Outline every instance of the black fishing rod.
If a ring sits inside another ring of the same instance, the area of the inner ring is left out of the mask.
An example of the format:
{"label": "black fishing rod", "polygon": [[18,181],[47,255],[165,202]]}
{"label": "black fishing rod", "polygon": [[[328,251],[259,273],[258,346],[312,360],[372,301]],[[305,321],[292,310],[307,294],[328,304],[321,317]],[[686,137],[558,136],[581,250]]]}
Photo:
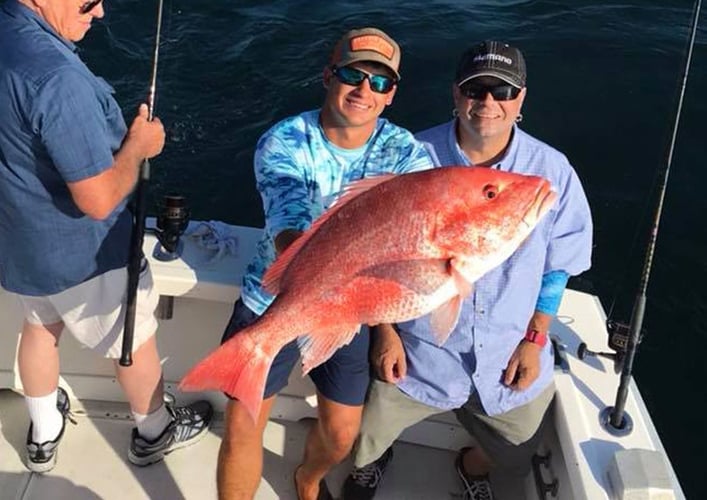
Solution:
{"label": "black fishing rod", "polygon": [[614,430],[630,432],[625,413],[625,406],[632,374],[633,364],[640,338],[646,303],[646,293],[654,255],[659,228],[678,129],[686,86],[690,67],[701,7],[701,0],[696,0],[695,2],[683,76],[671,138],[668,149],[665,171],[660,189],[653,225],[651,230],[641,279],[631,318],[625,356],[622,367],[620,383],[616,397],[615,405],[604,410],[608,415],[608,423]]}
{"label": "black fishing rod", "polygon": [[[148,184],[150,177],[150,166],[148,158],[141,163],[135,194],[134,218],[131,237],[131,243],[128,267],[128,277],[126,307],[121,356],[119,362],[121,366],[127,367],[132,365],[132,354],[137,297],[137,291],[143,256],[142,248],[144,239]],[[158,12],[151,81],[148,98],[148,121],[153,121],[156,90],[156,83],[162,20],[163,0],[158,0]]]}

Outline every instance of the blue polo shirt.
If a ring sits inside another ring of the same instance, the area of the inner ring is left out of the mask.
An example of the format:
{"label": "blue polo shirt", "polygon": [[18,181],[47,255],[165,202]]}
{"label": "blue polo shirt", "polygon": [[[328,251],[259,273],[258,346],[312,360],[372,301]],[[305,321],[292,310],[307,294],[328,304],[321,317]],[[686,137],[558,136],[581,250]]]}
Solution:
{"label": "blue polo shirt", "polygon": [[313,110],[288,118],[276,124],[261,137],[256,147],[254,166],[258,190],[262,197],[266,223],[262,238],[258,244],[256,254],[245,274],[241,294],[244,303],[253,311],[261,315],[275,298],[262,289],[261,281],[265,271],[276,258],[274,239],[284,229],[305,231],[338,198],[345,186],[353,181],[388,173],[398,174],[432,168],[433,164],[425,149],[410,132],[379,117],[374,132],[364,146],[354,149],[342,149],[330,142],[319,125],[319,110]]}
{"label": "blue polo shirt", "polygon": [[16,0],[8,0],[0,8],[0,141],[0,283],[7,290],[27,295],[41,296],[57,293],[110,270],[125,266],[128,258],[131,226],[131,217],[123,202],[106,220],[96,221],[83,214],[73,201],[67,183],[92,177],[112,166],[114,152],[119,149],[127,129],[120,109],[113,97],[113,89],[103,80],[93,75],[78,57],[74,44],[58,35],[49,24]]}
{"label": "blue polo shirt", "polygon": [[[502,384],[503,372],[511,355],[523,337],[538,300],[543,275],[552,271],[563,271],[570,275],[576,275],[589,268],[592,242],[592,224],[590,210],[579,179],[565,155],[514,126],[513,137],[505,155],[494,168],[515,173],[539,175],[549,180],[559,199],[516,252],[505,262],[485,275],[475,283],[473,294],[464,300],[457,326],[441,349],[436,345],[427,316],[398,325],[407,355],[407,375],[398,385],[401,390],[416,400],[441,409],[460,408],[476,390],[486,412],[491,415],[500,414],[529,402],[550,384],[553,374],[553,358],[549,341],[541,354],[541,371],[538,379],[525,391],[514,391]],[[455,122],[451,121],[415,135],[429,151],[436,166],[471,164],[456,142]]]}

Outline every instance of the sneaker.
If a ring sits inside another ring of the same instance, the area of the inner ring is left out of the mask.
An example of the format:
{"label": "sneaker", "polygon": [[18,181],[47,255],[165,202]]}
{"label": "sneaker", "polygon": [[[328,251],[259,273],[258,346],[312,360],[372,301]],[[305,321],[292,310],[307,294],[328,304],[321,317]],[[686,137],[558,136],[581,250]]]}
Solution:
{"label": "sneaker", "polygon": [[372,463],[360,468],[355,467],[345,481],[342,490],[342,500],[369,500],[373,499],[385,471],[393,456],[393,450],[391,445],[384,453],[381,457]]}
{"label": "sneaker", "polygon": [[62,438],[64,433],[67,418],[75,424],[75,422],[70,415],[70,404],[68,395],[63,388],[58,387],[57,392],[57,408],[63,417],[62,428],[57,437],[53,440],[41,443],[37,443],[32,440],[33,424],[30,422],[26,443],[27,449],[27,460],[26,465],[31,472],[44,473],[53,469],[56,464],[58,452],[58,445]]}
{"label": "sneaker", "polygon": [[463,466],[462,457],[470,448],[466,447],[461,449],[455,461],[455,468],[461,480],[463,488],[462,496],[463,500],[494,500],[494,499],[488,475],[473,476],[466,473]]}
{"label": "sneaker", "polygon": [[170,404],[166,404],[167,410],[172,414],[173,420],[155,440],[149,441],[139,435],[137,428],[133,428],[128,458],[131,463],[138,466],[145,466],[160,461],[168,454],[175,450],[188,446],[197,442],[206,434],[213,416],[213,409],[210,402],[201,400],[182,407],[174,407]]}

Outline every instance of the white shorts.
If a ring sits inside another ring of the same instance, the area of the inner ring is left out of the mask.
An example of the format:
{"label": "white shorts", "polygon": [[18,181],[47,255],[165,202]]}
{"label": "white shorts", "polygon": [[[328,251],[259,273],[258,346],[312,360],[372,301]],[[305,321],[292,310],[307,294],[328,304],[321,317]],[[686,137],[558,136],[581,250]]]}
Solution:
{"label": "white shorts", "polygon": [[[48,325],[63,322],[65,328],[82,344],[109,358],[119,358],[121,354],[127,291],[127,267],[110,271],[56,294],[42,297],[17,295],[24,312],[24,318],[29,324]],[[159,300],[159,295],[155,289],[151,272],[147,261],[143,261],[143,268],[140,273],[136,303],[133,352],[156,332],[158,324],[154,314]]]}

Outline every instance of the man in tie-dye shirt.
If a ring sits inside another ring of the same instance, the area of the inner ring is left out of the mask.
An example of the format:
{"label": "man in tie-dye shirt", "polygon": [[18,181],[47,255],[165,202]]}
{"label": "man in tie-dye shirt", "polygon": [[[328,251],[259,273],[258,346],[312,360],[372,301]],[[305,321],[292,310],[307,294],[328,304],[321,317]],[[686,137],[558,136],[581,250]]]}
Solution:
{"label": "man in tie-dye shirt", "polygon": [[[392,104],[399,80],[400,49],[396,42],[380,30],[365,28],[349,31],[339,40],[323,73],[323,82],[327,92],[321,109],[302,113],[279,122],[262,136],[257,145],[254,161],[257,187],[262,197],[266,222],[262,239],[244,277],[242,290],[223,338],[222,343],[263,314],[274,298],[263,290],[261,280],[267,267],[334,202],[347,184],[356,180],[385,173],[402,173],[431,168],[432,160],[410,133],[380,117],[386,106]],[[347,456],[357,435],[369,378],[368,350],[370,333],[364,327],[350,344],[340,349],[326,362],[311,371],[310,375],[317,388],[319,418],[308,436],[303,461],[294,472],[298,498],[310,500],[329,497],[324,479],[329,469]],[[286,386],[289,375],[300,356],[295,342],[283,348],[274,360],[267,380],[261,412],[255,424],[245,408],[236,400],[229,400],[226,412],[225,432],[219,455],[218,484],[220,498],[253,498],[259,485],[262,467],[262,434],[277,393]]]}

